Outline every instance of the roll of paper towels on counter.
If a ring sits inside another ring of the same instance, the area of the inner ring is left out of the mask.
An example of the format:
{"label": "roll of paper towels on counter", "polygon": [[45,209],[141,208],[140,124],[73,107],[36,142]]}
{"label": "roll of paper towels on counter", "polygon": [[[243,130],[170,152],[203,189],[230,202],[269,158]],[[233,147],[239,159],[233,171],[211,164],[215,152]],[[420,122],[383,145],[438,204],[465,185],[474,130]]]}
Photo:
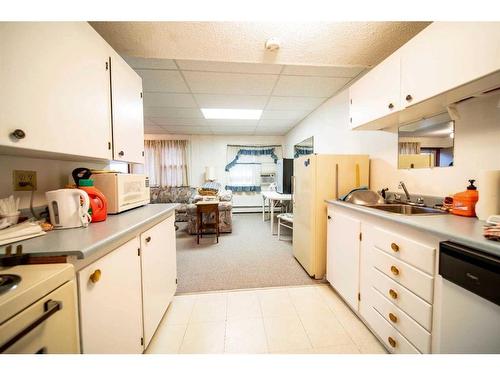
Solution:
{"label": "roll of paper towels on counter", "polygon": [[477,183],[479,194],[479,198],[475,209],[477,217],[481,220],[486,220],[491,215],[496,215],[500,214],[500,170],[491,170],[487,171],[482,171],[479,176]]}

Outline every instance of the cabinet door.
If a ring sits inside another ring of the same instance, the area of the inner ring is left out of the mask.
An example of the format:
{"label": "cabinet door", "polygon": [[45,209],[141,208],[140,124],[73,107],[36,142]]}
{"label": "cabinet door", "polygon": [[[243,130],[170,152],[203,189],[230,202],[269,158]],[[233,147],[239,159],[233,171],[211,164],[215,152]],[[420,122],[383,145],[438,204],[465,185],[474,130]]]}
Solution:
{"label": "cabinet door", "polygon": [[[137,237],[78,272],[82,349],[83,353],[108,354],[106,353],[139,354],[143,352],[142,338],[141,279],[140,259],[138,251],[140,245],[139,238]],[[101,277],[96,276],[98,271]]]}
{"label": "cabinet door", "polygon": [[327,279],[330,283],[337,291],[354,309],[358,310],[359,274],[360,232],[361,221],[333,210],[329,210],[329,214],[327,234]]}
{"label": "cabinet door", "polygon": [[355,128],[359,126],[395,113],[400,109],[400,53],[397,51],[381,63],[375,67],[351,86],[349,90],[350,94],[350,115],[351,127]]}
{"label": "cabinet door", "polygon": [[[0,134],[0,146],[105,159],[111,159],[110,91],[109,86],[109,47],[87,22],[42,22],[8,22],[0,24],[0,49],[2,55],[0,61],[0,123],[2,127]],[[17,129],[24,130],[25,138],[17,139],[10,135]]]}
{"label": "cabinet door", "polygon": [[494,72],[500,69],[500,23],[496,22],[434,22],[403,46],[401,50],[401,102],[403,106],[409,106]]}
{"label": "cabinet door", "polygon": [[121,57],[116,54],[112,54],[111,63],[112,98],[113,128],[113,159],[116,160],[137,163],[144,163],[144,137],[143,114],[142,83],[142,79]]}
{"label": "cabinet door", "polygon": [[174,214],[168,218],[147,231],[141,234],[141,255],[142,279],[144,329],[145,347],[147,347],[170,303],[175,293],[177,284],[176,283],[177,274],[176,269],[176,251],[174,221]]}

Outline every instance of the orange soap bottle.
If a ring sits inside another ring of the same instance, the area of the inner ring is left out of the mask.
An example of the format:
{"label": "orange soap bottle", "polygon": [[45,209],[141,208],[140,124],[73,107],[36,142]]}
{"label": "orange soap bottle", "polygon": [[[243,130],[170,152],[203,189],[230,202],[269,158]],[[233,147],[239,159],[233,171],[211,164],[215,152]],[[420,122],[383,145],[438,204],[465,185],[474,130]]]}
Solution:
{"label": "orange soap bottle", "polygon": [[78,188],[82,190],[86,191],[90,199],[90,208],[91,222],[97,222],[106,220],[107,216],[107,200],[101,191],[94,187],[92,179],[80,179],[78,182]]}
{"label": "orange soap bottle", "polygon": [[479,195],[477,189],[474,185],[475,180],[469,180],[470,184],[466,191],[458,193],[453,196],[453,203],[451,213],[462,216],[472,217],[476,217],[475,208],[476,204],[478,200]]}

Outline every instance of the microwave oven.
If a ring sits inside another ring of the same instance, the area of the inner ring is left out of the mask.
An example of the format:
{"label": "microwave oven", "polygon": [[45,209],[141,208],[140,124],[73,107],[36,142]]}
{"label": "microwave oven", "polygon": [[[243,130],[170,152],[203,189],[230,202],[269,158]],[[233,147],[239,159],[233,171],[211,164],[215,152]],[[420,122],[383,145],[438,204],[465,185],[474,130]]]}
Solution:
{"label": "microwave oven", "polygon": [[109,214],[115,214],[150,203],[150,194],[149,181],[148,177],[142,174],[107,173],[93,174],[90,178],[94,180],[94,186],[103,193],[107,200]]}

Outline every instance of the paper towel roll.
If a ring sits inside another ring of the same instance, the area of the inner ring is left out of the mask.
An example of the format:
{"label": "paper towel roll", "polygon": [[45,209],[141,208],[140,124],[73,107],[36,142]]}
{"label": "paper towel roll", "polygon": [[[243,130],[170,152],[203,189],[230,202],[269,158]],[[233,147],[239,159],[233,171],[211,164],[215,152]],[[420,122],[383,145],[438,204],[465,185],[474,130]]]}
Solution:
{"label": "paper towel roll", "polygon": [[478,178],[477,183],[479,194],[479,198],[475,209],[477,217],[481,220],[486,220],[491,215],[495,215],[500,214],[500,170],[491,170],[487,171],[482,171]]}

